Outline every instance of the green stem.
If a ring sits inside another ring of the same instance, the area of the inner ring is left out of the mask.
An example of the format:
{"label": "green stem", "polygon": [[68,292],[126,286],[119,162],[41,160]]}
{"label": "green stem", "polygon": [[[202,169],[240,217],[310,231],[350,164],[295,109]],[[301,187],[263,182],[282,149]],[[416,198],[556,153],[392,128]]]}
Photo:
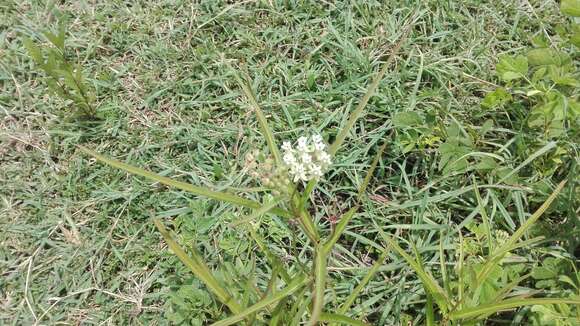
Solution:
{"label": "green stem", "polygon": [[324,305],[324,295],[326,287],[327,265],[327,257],[328,253],[325,249],[324,246],[319,244],[315,250],[314,274],[315,280],[314,279],[313,300],[313,305],[310,322],[307,324],[311,326],[317,325],[321,315]]}

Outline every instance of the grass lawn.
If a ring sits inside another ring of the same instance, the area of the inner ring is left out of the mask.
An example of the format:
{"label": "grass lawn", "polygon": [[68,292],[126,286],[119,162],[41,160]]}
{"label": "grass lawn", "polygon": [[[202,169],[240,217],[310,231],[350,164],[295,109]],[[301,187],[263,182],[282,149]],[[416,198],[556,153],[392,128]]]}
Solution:
{"label": "grass lawn", "polygon": [[[263,194],[244,171],[244,155],[254,149],[267,148],[254,114],[233,75],[247,72],[278,143],[318,132],[331,143],[365,92],[368,84],[403,33],[412,13],[412,28],[398,55],[323,179],[310,198],[312,215],[323,236],[330,233],[331,221],[348,210],[380,144],[389,142],[358,212],[328,258],[328,309],[347,296],[380,256],[386,244],[383,234],[391,234],[412,256],[414,244],[424,266],[440,281],[453,273],[462,241],[472,246],[474,258],[485,241],[497,241],[526,221],[563,179],[569,183],[528,236],[545,235],[545,241],[517,252],[502,273],[530,273],[552,257],[575,285],[578,237],[577,134],[567,133],[554,141],[528,131],[526,102],[487,109],[481,105],[484,96],[504,84],[494,71],[500,55],[525,54],[537,34],[552,40],[558,27],[568,21],[555,1],[406,1],[117,1],[30,1],[4,0],[0,2],[0,325],[100,324],[121,325],[193,324],[204,325],[227,316],[228,312],[169,250],[150,219],[160,217],[185,247],[198,249],[223,284],[233,287],[253,279],[258,287],[266,288],[270,269],[245,228],[231,225],[251,211],[185,193],[101,164],[77,149],[80,144],[105,155],[192,184],[239,193],[261,202]],[[391,252],[347,315],[374,325],[425,323],[425,291],[414,270],[395,252]],[[56,30],[59,22],[66,22],[68,59],[80,65],[94,95],[99,120],[91,125],[70,118],[73,105],[48,92],[43,74],[33,63],[22,43],[23,35],[48,46],[43,30]],[[308,239],[295,228],[276,216],[263,216],[257,230],[273,253],[288,263],[309,263]],[[553,278],[528,278],[515,290],[531,294],[569,296],[579,291]],[[530,322],[534,311],[527,307],[491,316],[488,323]],[[491,224],[493,237],[479,236],[484,220]],[[557,285],[541,286],[539,280],[553,280]]]}

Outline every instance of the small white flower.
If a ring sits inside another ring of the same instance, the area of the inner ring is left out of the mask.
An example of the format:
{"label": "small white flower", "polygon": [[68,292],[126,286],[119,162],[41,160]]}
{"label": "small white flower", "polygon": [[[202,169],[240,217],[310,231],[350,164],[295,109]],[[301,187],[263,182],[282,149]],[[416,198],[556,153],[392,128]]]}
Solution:
{"label": "small white flower", "polygon": [[314,149],[317,151],[323,151],[326,147],[326,146],[321,135],[317,134],[316,134],[312,136],[312,140],[314,144]]}
{"label": "small white flower", "polygon": [[312,158],[310,154],[308,153],[302,153],[301,158],[301,160],[303,164],[307,164],[311,162],[312,160]]}
{"label": "small white flower", "polygon": [[306,174],[306,172],[303,165],[299,164],[295,164],[292,169],[292,173],[294,174],[294,182],[296,182],[299,180],[304,180],[304,181],[308,180]]}
{"label": "small white flower", "polygon": [[320,177],[323,175],[321,167],[315,164],[310,164],[309,167],[309,173],[314,177]]}
{"label": "small white flower", "polygon": [[308,151],[308,147],[307,144],[308,140],[307,137],[302,136],[302,137],[299,138],[298,141],[297,149],[300,151],[304,152]]}
{"label": "small white flower", "polygon": [[318,160],[319,158],[320,162],[326,165],[330,165],[331,163],[331,157],[327,152],[321,151],[318,155]]}
{"label": "small white flower", "polygon": [[290,152],[286,152],[283,157],[284,163],[288,165],[293,165],[296,161],[296,159],[293,153],[289,151]]}
{"label": "small white flower", "polygon": [[284,142],[281,149],[284,151],[283,160],[290,177],[295,182],[300,181],[309,181],[309,180],[322,177],[324,173],[331,164],[331,157],[326,151],[326,145],[323,140],[322,135],[315,134],[310,137],[301,136],[297,141],[297,147],[293,148],[291,142]]}
{"label": "small white flower", "polygon": [[324,143],[320,142],[314,144],[314,147],[316,151],[324,151],[326,147],[326,145]]}
{"label": "small white flower", "polygon": [[290,142],[286,141],[284,142],[283,143],[282,148],[283,150],[288,152],[292,151],[292,146]]}

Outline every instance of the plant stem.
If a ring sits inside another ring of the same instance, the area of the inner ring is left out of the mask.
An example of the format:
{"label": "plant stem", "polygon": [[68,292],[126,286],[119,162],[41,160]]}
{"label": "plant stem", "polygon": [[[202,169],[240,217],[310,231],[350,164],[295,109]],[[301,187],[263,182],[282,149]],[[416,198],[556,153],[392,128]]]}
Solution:
{"label": "plant stem", "polygon": [[313,302],[313,306],[310,320],[308,325],[313,326],[317,324],[321,315],[324,304],[324,294],[326,286],[327,266],[327,258],[328,252],[322,244],[318,244],[315,249],[314,276]]}

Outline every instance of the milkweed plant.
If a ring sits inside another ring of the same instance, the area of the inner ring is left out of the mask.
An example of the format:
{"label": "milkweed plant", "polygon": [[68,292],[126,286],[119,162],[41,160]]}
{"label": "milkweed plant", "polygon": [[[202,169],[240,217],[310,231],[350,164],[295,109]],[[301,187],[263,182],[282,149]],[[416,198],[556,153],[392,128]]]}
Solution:
{"label": "milkweed plant", "polygon": [[[391,235],[381,234],[386,244],[380,256],[357,285],[342,302],[328,304],[327,299],[330,290],[327,281],[328,272],[327,264],[334,247],[349,223],[358,213],[367,187],[387,145],[387,140],[380,146],[359,188],[353,205],[338,220],[331,230],[322,230],[312,217],[308,205],[310,197],[317,184],[332,167],[334,157],[365,108],[405,41],[410,24],[401,33],[399,39],[375,76],[355,109],[350,112],[348,120],[335,136],[332,144],[327,144],[321,135],[315,132],[304,135],[295,140],[287,139],[279,146],[251,87],[247,76],[242,77],[235,73],[235,77],[257,118],[260,131],[267,145],[265,150],[251,150],[244,156],[244,168],[247,174],[258,182],[267,190],[269,201],[260,202],[228,192],[217,191],[168,178],[104,156],[82,146],[81,150],[102,162],[131,173],[193,194],[243,207],[251,211],[249,215],[236,223],[242,224],[264,214],[276,215],[290,224],[297,225],[304,234],[311,254],[306,256],[309,261],[290,266],[268,248],[266,241],[250,228],[252,240],[271,266],[271,273],[267,289],[260,289],[257,285],[247,288],[234,289],[222,283],[197,251],[184,249],[160,219],[155,219],[154,223],[171,250],[224,306],[231,316],[212,324],[218,326],[237,324],[250,325],[295,325],[299,324],[316,325],[323,323],[333,325],[368,325],[368,319],[352,313],[356,300],[382,265],[391,250],[405,260],[422,282],[426,297],[425,309],[427,325],[435,325],[435,319],[442,324],[471,324],[498,311],[515,308],[525,305],[552,304],[579,304],[579,299],[498,297],[496,301],[485,304],[471,305],[472,300],[465,300],[479,291],[482,285],[493,269],[510,251],[522,246],[520,238],[548,207],[564,184],[560,184],[552,195],[532,217],[501,244],[490,249],[490,254],[481,264],[469,287],[454,287],[442,286],[421,262],[416,252],[408,252],[400,246]],[[456,275],[461,278],[461,262]]]}

